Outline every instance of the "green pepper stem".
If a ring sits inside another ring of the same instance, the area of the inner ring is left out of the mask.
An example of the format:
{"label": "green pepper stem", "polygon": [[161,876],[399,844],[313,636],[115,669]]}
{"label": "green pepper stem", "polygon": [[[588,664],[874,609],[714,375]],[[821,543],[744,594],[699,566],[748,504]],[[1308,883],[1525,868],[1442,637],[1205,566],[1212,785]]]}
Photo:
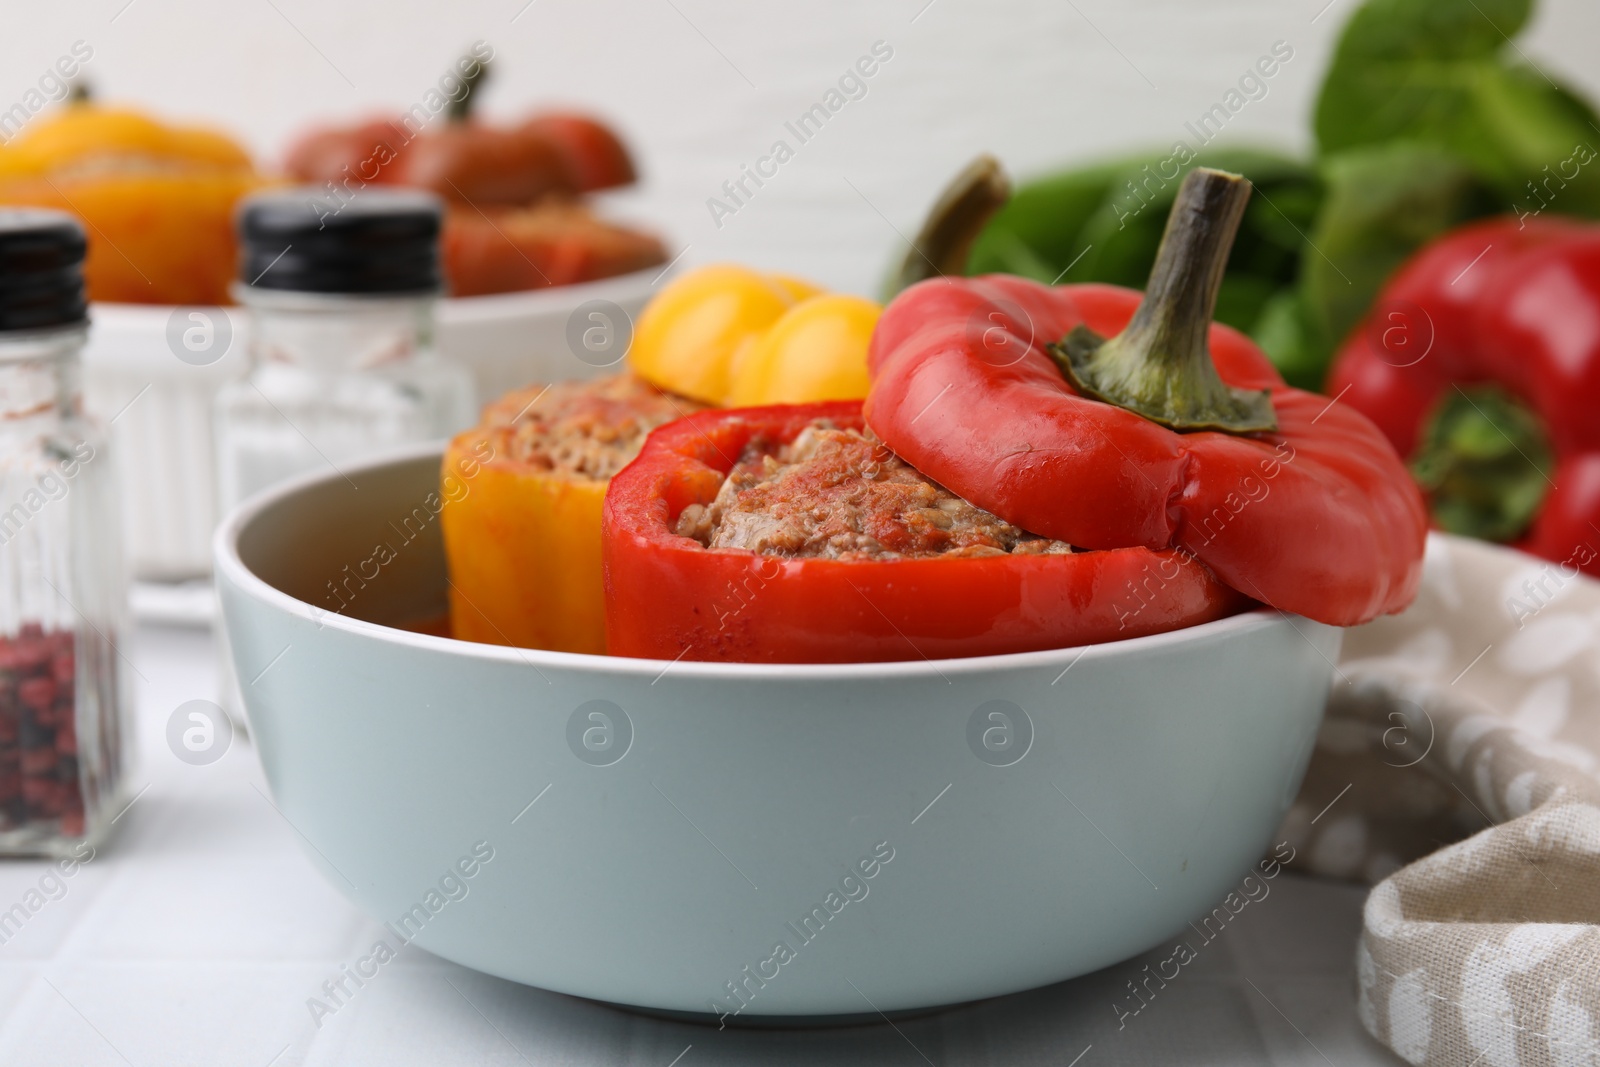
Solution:
{"label": "green pepper stem", "polygon": [[1049,349],[1066,378],[1081,392],[1181,432],[1209,430],[1246,435],[1273,431],[1278,427],[1269,392],[1234,389],[1220,379],[1209,352],[1208,331],[1231,248],[1251,192],[1251,184],[1241,176],[1207,168],[1195,168],[1186,177],[1169,215],[1144,298],[1125,330],[1106,340],[1082,324]]}
{"label": "green pepper stem", "polygon": [[463,61],[471,64],[469,68],[470,72],[462,75],[463,94],[449,103],[446,113],[448,122],[461,123],[467,121],[471,114],[475,101],[476,92],[488,78],[489,65],[487,61],[481,61],[472,56],[466,56]]}
{"label": "green pepper stem", "polygon": [[939,276],[958,276],[964,273],[972,245],[991,217],[1009,200],[1011,189],[1009,180],[998,160],[986,153],[972,161],[946,186],[925,220],[913,244],[893,278],[888,293],[889,297],[920,281]]}

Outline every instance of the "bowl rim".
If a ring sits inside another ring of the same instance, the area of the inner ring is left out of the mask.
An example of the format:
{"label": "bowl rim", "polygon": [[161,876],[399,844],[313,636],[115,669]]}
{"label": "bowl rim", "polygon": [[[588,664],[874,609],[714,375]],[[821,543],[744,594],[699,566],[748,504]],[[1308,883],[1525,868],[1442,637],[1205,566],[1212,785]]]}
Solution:
{"label": "bowl rim", "polygon": [[238,503],[214,531],[212,546],[215,572],[255,601],[284,613],[356,636],[394,646],[488,662],[646,677],[659,680],[669,672],[691,678],[730,678],[751,680],[950,679],[949,675],[982,673],[998,669],[1048,668],[1071,656],[1067,671],[1084,659],[1096,660],[1138,655],[1163,647],[1288,626],[1310,640],[1295,618],[1315,629],[1333,628],[1265,605],[1224,618],[1176,630],[1097,644],[981,656],[854,663],[791,663],[779,664],[653,659],[554,651],[478,643],[411,631],[321,610],[278,589],[254,573],[238,554],[240,534],[266,510],[314,488],[347,479],[350,474],[410,463],[426,458],[441,460],[447,442],[440,440],[392,448],[337,469],[312,471],[283,481]]}
{"label": "bowl rim", "polygon": [[626,299],[646,294],[675,268],[675,263],[666,263],[600,279],[538,288],[468,296],[442,296],[438,302],[436,314],[439,323],[447,327],[487,320],[494,321],[509,315],[537,313],[555,310],[567,310],[587,300],[609,297]]}
{"label": "bowl rim", "polygon": [[[561,285],[469,296],[452,296],[444,292],[438,297],[436,317],[447,325],[502,317],[508,314],[535,312],[562,308],[573,303],[620,293],[625,297],[647,292],[677,266],[674,262],[598,279]],[[245,315],[247,309],[239,304],[208,305],[200,304],[156,304],[108,301],[94,301],[89,308],[91,323],[98,314],[121,327],[136,329],[144,327],[164,329],[166,321],[174,311],[183,308],[205,308],[219,310],[237,319]]]}

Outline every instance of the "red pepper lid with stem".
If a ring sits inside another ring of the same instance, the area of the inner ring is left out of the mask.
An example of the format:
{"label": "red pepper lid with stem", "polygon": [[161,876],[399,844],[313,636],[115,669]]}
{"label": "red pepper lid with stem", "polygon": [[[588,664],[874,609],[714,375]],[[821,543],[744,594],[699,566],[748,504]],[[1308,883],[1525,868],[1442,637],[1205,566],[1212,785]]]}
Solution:
{"label": "red pepper lid with stem", "polygon": [[[1353,625],[1405,607],[1416,595],[1427,526],[1422,500],[1397,454],[1372,423],[1345,405],[1286,386],[1259,347],[1210,317],[1250,184],[1240,177],[1198,167],[1187,176],[1174,204],[1146,294],[1107,285],[1046,286],[1016,277],[935,278],[907,288],[884,312],[868,355],[873,384],[866,405],[867,422],[894,450],[926,474],[978,505],[1030,531],[1089,549],[1180,549],[1205,563],[1232,587],[1269,605],[1335,625]],[[1005,359],[995,359],[994,331],[1002,331]]]}

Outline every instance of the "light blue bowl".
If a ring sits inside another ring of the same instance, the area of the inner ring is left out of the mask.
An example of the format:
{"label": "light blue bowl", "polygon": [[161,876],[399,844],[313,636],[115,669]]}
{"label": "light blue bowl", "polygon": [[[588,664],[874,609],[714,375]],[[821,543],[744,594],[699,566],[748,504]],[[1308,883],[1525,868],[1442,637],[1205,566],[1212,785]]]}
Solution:
{"label": "light blue bowl", "polygon": [[[1342,631],[1263,610],[1172,633],[1091,647],[980,658],[835,666],[674,663],[509,649],[426,636],[367,622],[442,611],[447,585],[435,510],[438,446],[291,483],[247,502],[222,525],[215,542],[217,579],[248,716],[276,802],[330,880],[399,939],[485,972],[556,991],[657,1010],[760,1016],[842,1015],[927,1008],[1050,984],[1138,954],[1209,909],[1256,862],[1297,789],[1313,744]],[[337,615],[336,585],[350,605]]]}

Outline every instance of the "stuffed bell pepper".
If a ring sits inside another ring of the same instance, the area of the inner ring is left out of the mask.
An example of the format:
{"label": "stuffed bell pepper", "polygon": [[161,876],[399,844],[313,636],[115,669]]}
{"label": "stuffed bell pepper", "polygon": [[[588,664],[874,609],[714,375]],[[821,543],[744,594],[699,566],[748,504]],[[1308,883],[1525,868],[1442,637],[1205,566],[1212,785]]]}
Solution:
{"label": "stuffed bell pepper", "polygon": [[83,218],[91,234],[83,275],[92,302],[195,305],[231,303],[229,287],[239,270],[233,211],[241,198],[266,184],[244,148],[228,136],[205,128],[170,125],[140,111],[96,103],[81,86],[65,105],[42,116],[0,144],[0,205],[49,207]]}
{"label": "stuffed bell pepper", "polygon": [[595,654],[605,652],[600,546],[601,505],[610,478],[635,457],[650,430],[705,407],[752,395],[766,401],[799,402],[864,396],[866,389],[866,349],[879,308],[867,300],[825,293],[800,280],[731,266],[712,266],[689,274],[663,289],[641,315],[625,373],[586,382],[569,382],[514,391],[487,407],[480,426],[455,438],[444,460],[447,474],[469,458],[491,454],[465,496],[444,510],[442,522],[450,577],[452,630],[458,639]]}
{"label": "stuffed bell pepper", "polygon": [[616,375],[593,382],[572,382],[514,391],[486,407],[479,427],[455,437],[445,454],[444,471],[460,470],[471,456],[481,463],[466,492],[440,513],[449,571],[451,628],[454,637],[477,642],[598,654],[604,651],[603,611],[599,591],[599,513],[609,479],[633,458],[649,431],[699,408],[694,402],[670,396],[631,375]]}
{"label": "stuffed bell pepper", "polygon": [[611,653],[655,658],[807,662],[977,655],[1084,644],[1179,628],[1228,614],[1253,600],[1339,626],[1362,622],[1409,604],[1419,583],[1426,519],[1421,499],[1393,448],[1363,415],[1285,385],[1262,353],[1244,337],[1210,321],[1220,279],[1250,186],[1239,177],[1200,169],[1185,180],[1145,295],[1103,285],[1049,287],[1017,278],[931,279],[911,287],[887,308],[870,343],[871,391],[862,416],[852,404],[705,412],[654,432],[637,461],[615,478],[605,506],[607,633]]}
{"label": "stuffed bell pepper", "polygon": [[1174,552],[1136,548],[1077,554],[1069,544],[1032,534],[953,494],[906,464],[866,428],[858,401],[701,412],[654,433],[637,461],[616,479],[606,502],[605,539],[608,644],[611,654],[648,658],[772,662],[842,662],[954,657],[1072,646],[1180,628],[1230,614],[1245,601],[1203,567]]}

